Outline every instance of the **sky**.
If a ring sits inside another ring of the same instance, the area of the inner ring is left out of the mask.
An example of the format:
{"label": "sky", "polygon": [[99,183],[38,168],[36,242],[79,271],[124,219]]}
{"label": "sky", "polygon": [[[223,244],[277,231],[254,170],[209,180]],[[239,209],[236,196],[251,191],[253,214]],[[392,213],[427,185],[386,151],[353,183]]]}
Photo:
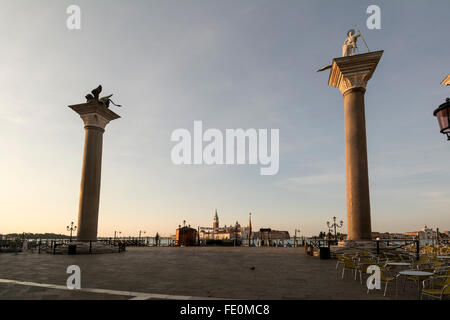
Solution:
{"label": "sky", "polygon": [[[27,232],[67,233],[66,226],[77,219],[84,135],[82,120],[67,106],[84,102],[84,96],[101,83],[105,94],[114,93],[114,101],[124,108],[111,108],[123,117],[109,124],[104,135],[99,227],[99,236],[112,236],[115,230],[126,236],[137,236],[141,229],[148,235],[171,235],[183,220],[193,226],[212,226],[214,211],[218,210],[221,225],[239,223],[246,225],[251,211],[253,229],[263,227],[310,235],[327,230],[326,223],[335,216],[346,224],[344,118],[343,101],[340,90],[328,86],[328,74],[315,71],[340,56],[347,31],[357,25],[372,51],[384,49],[384,54],[368,86],[365,99],[372,224],[373,231],[402,232],[420,230],[424,225],[450,231],[450,144],[439,131],[433,112],[450,94],[450,88],[439,84],[450,71],[448,24],[449,0],[418,1],[414,0],[377,1],[273,0],[160,0],[130,1],[0,0],[0,233]],[[280,129],[280,165],[278,175],[260,176],[259,165],[208,166],[204,165],[173,165],[170,155],[175,143],[170,140],[171,133],[180,127],[192,131],[195,120],[202,120],[204,128],[231,129]],[[66,8],[73,3],[81,8],[81,30],[68,30]],[[381,8],[381,30],[368,30],[366,8],[373,3]],[[364,52],[364,45],[359,42],[359,50]]]}

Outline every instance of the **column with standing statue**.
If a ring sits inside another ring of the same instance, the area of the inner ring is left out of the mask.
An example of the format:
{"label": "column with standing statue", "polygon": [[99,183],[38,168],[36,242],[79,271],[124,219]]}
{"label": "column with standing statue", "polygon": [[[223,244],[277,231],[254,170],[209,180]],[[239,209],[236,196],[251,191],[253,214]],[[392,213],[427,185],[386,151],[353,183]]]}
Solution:
{"label": "column with standing statue", "polygon": [[[347,237],[346,246],[361,246],[372,245],[370,201],[367,150],[365,112],[365,93],[368,82],[372,77],[383,54],[383,50],[361,54],[354,54],[357,40],[353,30],[349,30],[345,46],[351,46],[343,51],[343,57],[333,59],[332,64],[317,71],[323,71],[327,69],[331,69],[328,82],[329,86],[339,88],[344,100],[345,138],[346,197],[347,201]],[[360,36],[360,30],[356,36]]]}

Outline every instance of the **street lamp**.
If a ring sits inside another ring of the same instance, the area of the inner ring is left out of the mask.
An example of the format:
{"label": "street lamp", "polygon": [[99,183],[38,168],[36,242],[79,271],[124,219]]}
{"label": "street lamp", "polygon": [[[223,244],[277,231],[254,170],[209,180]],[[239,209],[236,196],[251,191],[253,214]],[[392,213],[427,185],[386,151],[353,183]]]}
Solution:
{"label": "street lamp", "polygon": [[77,228],[78,227],[74,226],[74,222],[71,222],[70,226],[67,226],[67,231],[70,231],[70,242],[72,242],[72,234],[74,230],[75,232]]}
{"label": "street lamp", "polygon": [[295,232],[294,239],[294,247],[295,247],[299,246],[297,244],[297,232],[301,233],[300,232],[300,231],[299,229],[295,229],[295,230],[294,234]]}
{"label": "street lamp", "polygon": [[335,240],[337,241],[337,237],[336,228],[341,228],[343,226],[343,222],[342,219],[338,225],[336,222],[336,217],[333,217],[333,221],[332,225],[329,221],[327,221],[327,225],[329,229],[335,228],[334,229]]}
{"label": "street lamp", "polygon": [[146,231],[141,231],[140,229],[139,234],[139,245],[141,241],[141,235],[142,233],[146,234]]}
{"label": "street lamp", "polygon": [[115,241],[117,237],[116,236],[117,234],[121,234],[121,231],[114,231],[114,239]]}
{"label": "street lamp", "polygon": [[436,116],[441,130],[440,132],[447,135],[449,142],[450,140],[450,98],[446,98],[446,102],[442,104],[434,111],[433,115]]}

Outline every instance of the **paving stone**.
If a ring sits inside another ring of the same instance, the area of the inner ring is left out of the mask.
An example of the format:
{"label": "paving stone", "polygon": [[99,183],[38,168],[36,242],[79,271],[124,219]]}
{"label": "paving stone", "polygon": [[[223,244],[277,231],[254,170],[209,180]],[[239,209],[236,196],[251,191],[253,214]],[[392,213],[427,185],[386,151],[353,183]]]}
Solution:
{"label": "paving stone", "polygon": [[[78,265],[81,269],[81,278],[82,288],[93,288],[159,294],[238,299],[395,299],[395,284],[389,285],[387,298],[379,291],[366,294],[365,280],[362,285],[349,274],[345,280],[341,279],[341,269],[335,270],[336,260],[325,260],[305,255],[303,248],[190,247],[179,248],[173,247],[148,247],[146,248],[127,248],[126,252],[110,254],[74,256],[30,253],[0,253],[0,279],[7,279],[65,286],[68,275],[65,269],[70,265]],[[75,291],[37,288],[8,284],[0,284],[0,299],[128,299],[132,297],[90,293],[79,293]],[[399,299],[417,299],[417,288],[409,284],[404,293],[399,285]]]}

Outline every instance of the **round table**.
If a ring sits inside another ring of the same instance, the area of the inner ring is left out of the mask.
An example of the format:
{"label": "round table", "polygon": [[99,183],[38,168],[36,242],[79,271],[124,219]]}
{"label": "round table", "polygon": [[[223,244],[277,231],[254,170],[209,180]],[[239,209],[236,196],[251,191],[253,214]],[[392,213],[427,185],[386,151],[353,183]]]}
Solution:
{"label": "round table", "polygon": [[412,276],[419,277],[418,286],[418,299],[420,299],[420,295],[421,291],[420,289],[421,287],[421,283],[420,278],[426,278],[431,276],[434,274],[431,272],[420,271],[414,270],[405,270],[399,272],[399,275],[408,276]]}
{"label": "round table", "polygon": [[402,262],[387,262],[386,265],[397,266],[410,266],[411,264],[412,263]]}
{"label": "round table", "polygon": [[[411,268],[411,263],[403,262],[388,262],[384,265],[388,266],[401,267]],[[394,271],[393,269],[392,271]]]}

